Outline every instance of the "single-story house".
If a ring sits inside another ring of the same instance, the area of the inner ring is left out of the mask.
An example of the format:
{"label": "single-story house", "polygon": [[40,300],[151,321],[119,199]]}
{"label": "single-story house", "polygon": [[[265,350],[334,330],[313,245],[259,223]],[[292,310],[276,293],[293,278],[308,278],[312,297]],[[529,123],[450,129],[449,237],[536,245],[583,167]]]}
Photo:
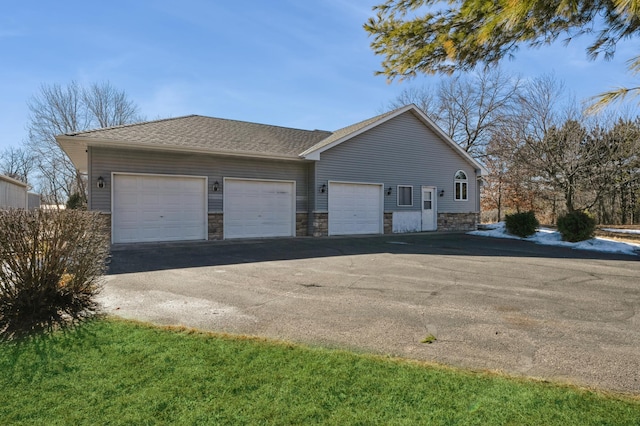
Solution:
{"label": "single-story house", "polygon": [[194,115],[61,135],[55,139],[80,171],[89,174],[89,208],[110,215],[112,243],[162,241],[396,233],[445,230],[468,230],[476,228],[480,210],[479,189],[483,166],[459,147],[415,105],[409,105],[335,131],[305,130]]}
{"label": "single-story house", "polygon": [[7,209],[12,208],[27,209],[28,205],[28,185],[21,181],[5,175],[0,175],[0,209]]}

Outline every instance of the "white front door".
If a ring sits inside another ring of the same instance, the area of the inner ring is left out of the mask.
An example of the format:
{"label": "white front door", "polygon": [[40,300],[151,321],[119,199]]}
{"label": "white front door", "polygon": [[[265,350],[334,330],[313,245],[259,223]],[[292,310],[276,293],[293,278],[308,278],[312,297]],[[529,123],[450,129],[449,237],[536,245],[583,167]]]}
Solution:
{"label": "white front door", "polygon": [[436,195],[436,187],[422,187],[422,231],[431,231],[437,229],[437,225],[436,200],[435,193]]}

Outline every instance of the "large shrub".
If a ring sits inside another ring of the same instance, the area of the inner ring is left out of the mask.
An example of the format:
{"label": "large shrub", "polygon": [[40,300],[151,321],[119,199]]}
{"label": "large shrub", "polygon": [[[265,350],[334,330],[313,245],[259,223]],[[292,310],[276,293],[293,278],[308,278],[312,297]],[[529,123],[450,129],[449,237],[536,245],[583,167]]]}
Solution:
{"label": "large shrub", "polygon": [[592,215],[585,211],[572,211],[558,218],[557,223],[558,230],[560,233],[564,241],[574,242],[583,241],[591,238],[595,235],[596,221]]}
{"label": "large shrub", "polygon": [[508,233],[520,237],[525,238],[534,234],[539,226],[539,223],[533,211],[510,214],[505,215],[505,226]]}
{"label": "large shrub", "polygon": [[0,340],[13,340],[74,325],[95,316],[100,310],[95,298],[100,289],[100,279],[106,269],[105,262],[109,252],[109,241],[105,229],[104,218],[95,213],[75,210],[55,211],[40,211],[9,210],[0,212]]}

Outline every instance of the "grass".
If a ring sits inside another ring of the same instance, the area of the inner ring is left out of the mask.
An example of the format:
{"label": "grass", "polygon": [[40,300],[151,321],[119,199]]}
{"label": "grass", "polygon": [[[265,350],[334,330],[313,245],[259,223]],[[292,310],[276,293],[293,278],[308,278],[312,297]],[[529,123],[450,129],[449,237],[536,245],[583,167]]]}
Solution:
{"label": "grass", "polygon": [[475,373],[399,360],[248,338],[214,335],[186,330],[160,328],[119,320],[99,320],[84,326],[78,331],[20,345],[0,345],[0,424],[48,425],[87,424],[176,424],[180,425],[223,424],[368,424],[503,425],[640,425],[640,401],[542,382],[514,379],[486,373]]}

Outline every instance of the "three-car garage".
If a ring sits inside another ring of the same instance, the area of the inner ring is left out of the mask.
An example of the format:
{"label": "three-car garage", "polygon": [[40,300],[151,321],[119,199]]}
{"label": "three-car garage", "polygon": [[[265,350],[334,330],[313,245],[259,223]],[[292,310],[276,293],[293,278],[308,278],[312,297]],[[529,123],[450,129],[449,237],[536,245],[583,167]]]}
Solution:
{"label": "three-car garage", "polygon": [[[137,174],[132,173],[112,173],[112,242],[117,243],[203,240],[208,239],[208,178],[200,176]],[[224,239],[275,237],[292,237],[296,235],[296,182],[292,180],[268,180],[237,178],[225,178],[222,185]],[[381,184],[341,182],[328,182],[328,235],[382,234],[383,188]]]}

